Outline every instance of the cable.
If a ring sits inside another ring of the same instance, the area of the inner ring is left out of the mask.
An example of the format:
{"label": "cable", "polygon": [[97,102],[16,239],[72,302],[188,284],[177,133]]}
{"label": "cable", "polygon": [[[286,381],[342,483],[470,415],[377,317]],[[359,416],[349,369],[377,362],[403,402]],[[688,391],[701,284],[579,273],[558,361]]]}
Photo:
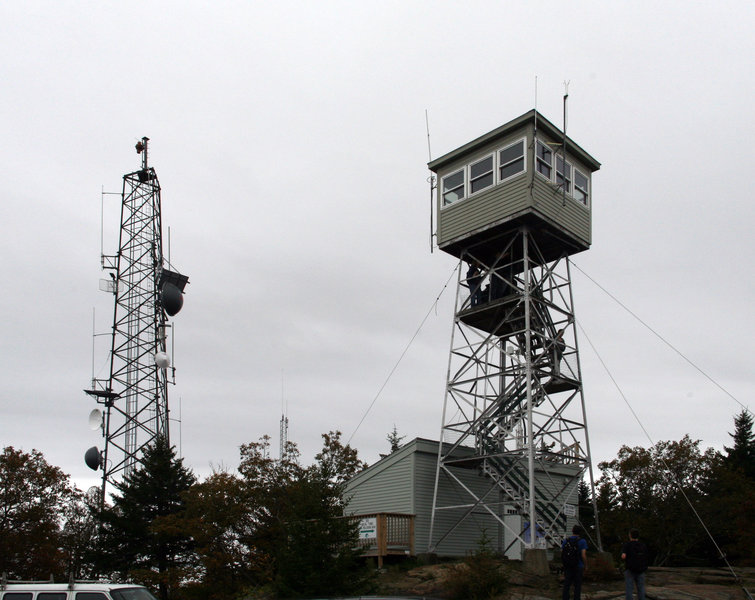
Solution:
{"label": "cable", "polygon": [[744,410],[748,413],[752,414],[748,407],[741,402],[732,394],[674,346],[631,310],[617,298],[596,281],[575,263],[570,260],[570,264],[574,265],[582,274],[626,311],[646,328],[690,365],[700,373],[734,401]]}
{"label": "cable", "polygon": [[[734,578],[741,587],[749,599],[752,600],[752,597],[739,576],[736,573],[710,531],[687,495],[678,479],[673,472],[664,458],[659,456],[661,462],[664,468],[692,511],[695,517],[698,521],[718,552],[719,556],[724,562]],[[656,443],[645,428],[626,396],[579,321],[574,320],[619,393],[628,408],[650,443],[651,447],[656,445]]]}
{"label": "cable", "polygon": [[361,426],[389,381],[418,335],[424,324],[437,305],[441,297],[445,291],[449,283],[459,267],[455,265],[443,287],[430,307],[416,330],[391,370],[375,396],[348,440],[347,439],[347,447]]}

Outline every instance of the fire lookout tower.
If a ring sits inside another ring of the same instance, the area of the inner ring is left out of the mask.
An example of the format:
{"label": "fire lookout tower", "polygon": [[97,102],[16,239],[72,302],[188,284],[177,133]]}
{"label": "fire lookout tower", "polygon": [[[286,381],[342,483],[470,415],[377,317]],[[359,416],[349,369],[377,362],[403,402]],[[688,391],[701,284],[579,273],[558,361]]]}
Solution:
{"label": "fire lookout tower", "polygon": [[[487,515],[505,528],[507,538],[527,549],[557,545],[576,518],[578,483],[591,464],[571,286],[569,256],[588,249],[591,243],[592,173],[601,168],[598,162],[535,109],[429,163],[436,176],[437,247],[460,260],[455,310],[430,530],[430,552],[464,520],[480,514]],[[466,483],[470,471],[485,477],[485,493]],[[474,447],[474,453],[458,452],[460,446]],[[444,479],[442,490],[453,489],[452,493],[439,492],[439,479]]]}

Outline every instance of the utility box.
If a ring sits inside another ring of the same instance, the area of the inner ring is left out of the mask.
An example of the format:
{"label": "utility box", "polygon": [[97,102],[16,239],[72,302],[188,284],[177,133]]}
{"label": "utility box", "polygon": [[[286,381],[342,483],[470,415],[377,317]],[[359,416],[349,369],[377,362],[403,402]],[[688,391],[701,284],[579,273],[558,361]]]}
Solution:
{"label": "utility box", "polygon": [[548,262],[566,254],[570,255],[588,249],[591,243],[591,175],[601,167],[599,163],[559,129],[536,111],[532,110],[492,131],[430,162],[428,166],[437,175],[436,198],[437,222],[436,239],[440,249],[459,258],[468,250],[478,256],[493,256],[501,247],[500,238],[509,236],[516,229],[527,226],[543,254],[541,262]]}

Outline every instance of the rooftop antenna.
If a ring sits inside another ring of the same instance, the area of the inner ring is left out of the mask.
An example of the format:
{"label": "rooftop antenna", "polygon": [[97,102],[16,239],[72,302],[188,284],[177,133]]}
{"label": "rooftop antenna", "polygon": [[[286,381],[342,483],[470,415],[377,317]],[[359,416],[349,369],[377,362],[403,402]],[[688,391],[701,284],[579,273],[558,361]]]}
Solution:
{"label": "rooftop antenna", "polygon": [[288,433],[288,428],[287,405],[285,401],[283,369],[281,369],[281,405],[282,413],[280,423],[279,455],[280,460],[283,461],[286,456],[287,451]]}
{"label": "rooftop antenna", "polygon": [[534,119],[534,137],[537,138],[537,103],[538,81],[538,77],[536,74],[535,78],[534,93],[534,106],[535,110]]}
{"label": "rooftop antenna", "polygon": [[566,189],[568,185],[567,176],[567,137],[566,133],[567,127],[567,111],[568,89],[570,81],[564,81],[563,112],[563,141],[562,145],[563,157],[563,177],[564,179],[562,187],[562,206],[566,206]]}
{"label": "rooftop antenna", "polygon": [[[434,212],[433,199],[433,192],[435,188],[435,183],[436,179],[434,174],[431,174],[428,180],[430,187],[430,232],[429,241],[431,254],[433,251],[433,216]],[[425,108],[426,129],[427,133],[428,157],[429,162],[432,161],[429,124],[428,110]]]}

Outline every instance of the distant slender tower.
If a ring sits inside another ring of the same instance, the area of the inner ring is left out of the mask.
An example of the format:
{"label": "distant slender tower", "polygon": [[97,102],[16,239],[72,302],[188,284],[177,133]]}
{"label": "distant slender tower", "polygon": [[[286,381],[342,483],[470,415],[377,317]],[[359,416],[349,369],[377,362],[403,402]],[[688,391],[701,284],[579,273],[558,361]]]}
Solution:
{"label": "distant slender tower", "polygon": [[591,174],[600,168],[599,163],[536,111],[531,111],[429,163],[437,178],[437,247],[460,260],[455,312],[431,521],[430,551],[463,529],[467,520],[482,519],[499,526],[502,551],[518,556],[523,548],[554,547],[577,519],[577,485],[586,470],[592,475],[568,256],[588,249],[591,242]]}
{"label": "distant slender tower", "polygon": [[95,409],[90,416],[90,424],[100,427],[105,441],[102,453],[95,447],[89,449],[85,455],[86,464],[94,469],[102,468],[102,496],[104,500],[107,484],[131,473],[141,458],[142,450],[160,436],[169,439],[168,382],[175,373],[171,368],[167,340],[170,327],[168,317],[177,314],[183,303],[182,293],[189,278],[169,269],[163,251],[160,187],[155,170],[148,165],[148,138],[144,137],[135,147],[142,159],[142,168],[123,177],[119,247],[116,255],[102,255],[102,267],[110,273],[111,281],[104,280],[102,288],[114,294],[114,310],[110,356],[110,374],[108,379],[93,379],[92,388],[86,391],[104,410]]}

